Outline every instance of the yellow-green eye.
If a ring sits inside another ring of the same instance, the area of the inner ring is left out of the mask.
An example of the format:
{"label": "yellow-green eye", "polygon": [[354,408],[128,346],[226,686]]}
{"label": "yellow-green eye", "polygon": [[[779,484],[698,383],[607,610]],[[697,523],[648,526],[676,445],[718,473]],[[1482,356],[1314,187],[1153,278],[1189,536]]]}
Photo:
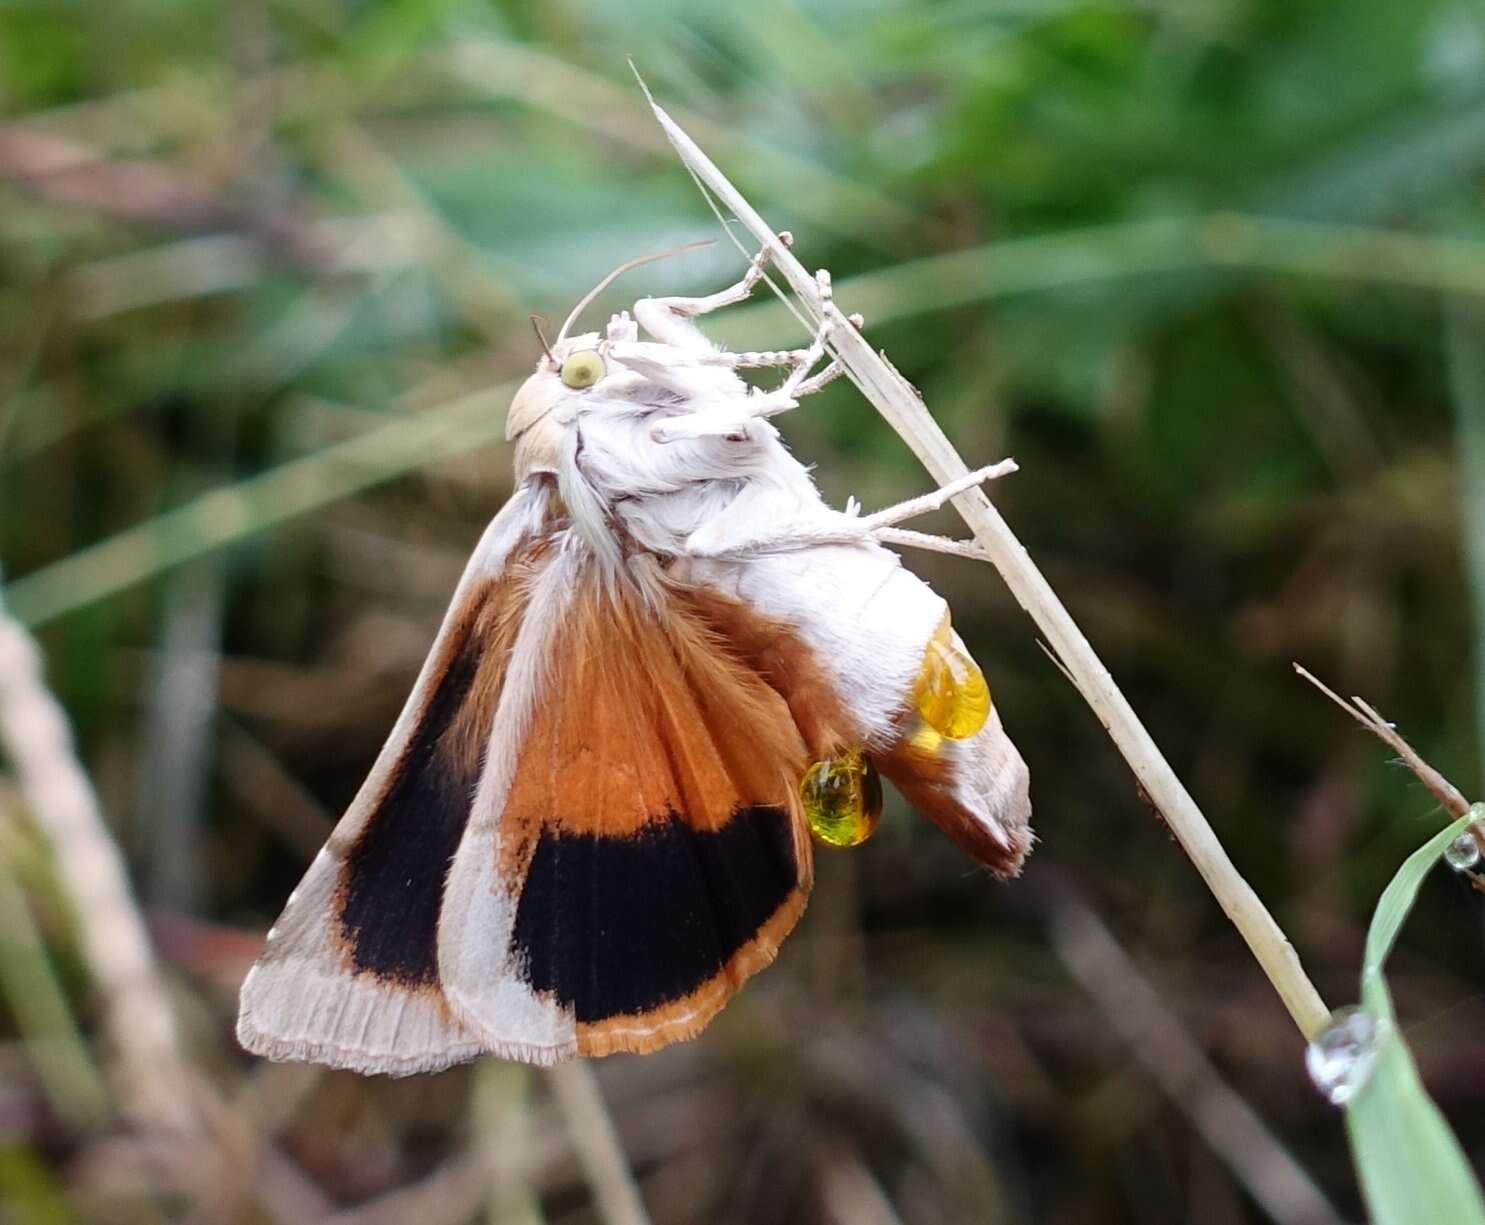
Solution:
{"label": "yellow-green eye", "polygon": [[606,371],[603,359],[596,351],[588,350],[575,353],[564,360],[560,372],[560,378],[566,386],[576,389],[585,389],[592,386],[603,377]]}

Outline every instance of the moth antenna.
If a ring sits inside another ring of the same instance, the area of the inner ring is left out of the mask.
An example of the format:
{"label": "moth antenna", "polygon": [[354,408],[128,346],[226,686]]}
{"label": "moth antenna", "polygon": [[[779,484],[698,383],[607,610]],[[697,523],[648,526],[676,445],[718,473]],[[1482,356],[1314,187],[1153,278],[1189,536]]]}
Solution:
{"label": "moth antenna", "polygon": [[689,251],[712,245],[716,240],[708,239],[690,242],[665,251],[635,258],[617,267],[606,276],[575,306],[557,335],[555,343],[560,345],[566,337],[570,328],[585,309],[622,274],[637,267],[664,259]]}
{"label": "moth antenna", "polygon": [[554,365],[559,364],[556,359],[543,331],[544,317],[539,314],[533,313],[529,318],[539,343],[548,358]]}

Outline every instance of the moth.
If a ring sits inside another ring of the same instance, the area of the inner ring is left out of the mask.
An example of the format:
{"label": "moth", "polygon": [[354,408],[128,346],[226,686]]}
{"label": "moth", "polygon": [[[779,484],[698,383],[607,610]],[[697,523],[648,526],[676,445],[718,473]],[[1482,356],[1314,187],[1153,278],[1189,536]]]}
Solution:
{"label": "moth", "polygon": [[[627,265],[610,275],[579,304],[512,401],[505,433],[514,446],[515,491],[480,539],[410,698],[361,789],[293,894],[242,988],[237,1036],[249,1052],[373,1073],[424,1073],[487,1054],[538,1064],[618,1052],[649,1052],[697,1034],[749,977],[770,963],[805,908],[812,881],[812,841],[855,843],[875,824],[884,776],[970,856],[1002,877],[1016,874],[1030,845],[1028,775],[941,600],[883,542],[956,550],[955,544],[895,526],[1004,469],[1004,465],[876,514],[830,509],[770,422],[841,372],[827,357],[832,328],[860,324],[829,311],[807,349],[732,353],[706,339],[696,318],[746,299],[765,272],[765,250],[736,285],[710,296],[646,298],[610,318],[604,333],[569,334],[582,311]],[[740,370],[778,368],[776,387],[749,387]]]}

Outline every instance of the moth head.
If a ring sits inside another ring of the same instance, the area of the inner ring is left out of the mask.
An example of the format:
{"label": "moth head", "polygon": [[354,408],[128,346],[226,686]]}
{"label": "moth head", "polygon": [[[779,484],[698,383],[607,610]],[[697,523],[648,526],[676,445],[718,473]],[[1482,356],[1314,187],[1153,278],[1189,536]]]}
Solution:
{"label": "moth head", "polygon": [[[638,329],[626,311],[612,318],[604,339],[596,333],[568,335],[583,310],[618,277],[632,268],[707,244],[703,241],[629,261],[610,272],[573,309],[553,342],[548,343],[536,316],[532,320],[544,354],[533,373],[514,396],[507,418],[506,439],[515,443],[517,480],[533,472],[555,472],[561,445],[562,415],[555,410],[570,398],[601,400],[605,392],[624,384],[633,395],[634,373],[615,363],[613,349],[659,349],[675,352],[665,345],[637,345]],[[661,382],[662,389],[673,394],[675,390]],[[639,362],[654,365],[643,354]]]}
{"label": "moth head", "polygon": [[558,340],[545,350],[535,370],[516,392],[507,415],[506,438],[516,444],[516,465],[518,478],[537,471],[555,472],[560,447],[561,415],[555,411],[569,398],[585,398],[607,378],[612,368],[605,355],[606,345],[595,332]]}

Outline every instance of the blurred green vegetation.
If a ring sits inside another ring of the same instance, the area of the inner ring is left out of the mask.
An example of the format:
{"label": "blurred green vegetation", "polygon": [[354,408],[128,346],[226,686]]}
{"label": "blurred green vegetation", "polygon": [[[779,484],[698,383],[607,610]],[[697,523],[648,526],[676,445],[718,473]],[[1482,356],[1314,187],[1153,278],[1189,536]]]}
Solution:
{"label": "blurred green vegetation", "polygon": [[[1482,780],[1485,487],[1485,10],[1463,0],[1036,0],[486,3],[471,0],[0,0],[0,550],[12,609],[35,626],[172,971],[196,1052],[226,1092],[291,1098],[254,1119],[329,1202],[357,1203],[428,1175],[480,1137],[466,1072],[397,1085],[330,1074],[291,1090],[234,1054],[233,993],[253,947],[389,730],[470,546],[510,489],[504,398],[536,357],[527,313],[558,317],[613,264],[718,231],[648,113],[627,62],[811,265],[832,268],[839,298],[915,384],[972,463],[1014,454],[1023,470],[992,491],[1334,1003],[1352,998],[1371,903],[1406,853],[1444,823],[1427,795],[1289,670],[1298,658],[1344,693],[1361,692],[1472,797]],[[656,1221],[835,1221],[842,1186],[876,1186],[900,1221],[1241,1222],[1269,1219],[1156,1088],[1048,947],[1043,920],[1069,887],[1108,922],[1211,1058],[1346,1217],[1360,1215],[1339,1119],[1302,1080],[1299,1042],[1267,985],[992,572],[951,558],[909,559],[948,598],[1031,770],[1040,846],[1022,883],[995,887],[900,804],[870,846],[820,857],[816,905],[781,957],[694,1046],[601,1070]],[[0,1219],[172,1220],[172,1200],[72,1108],[93,1094],[97,1015],[64,910],[13,793],[0,789],[1,884],[36,930],[0,953]],[[1471,1154],[1485,1153],[1481,898],[1443,875],[1428,882],[1389,973],[1423,1076]],[[881,505],[925,488],[925,474],[852,389],[840,384],[781,424],[832,500]],[[742,260],[726,243],[629,274],[604,302],[729,284]],[[715,321],[719,339],[776,348],[803,340],[778,304],[761,300]],[[557,1162],[536,1198],[550,1221],[593,1219],[576,1174]]]}

